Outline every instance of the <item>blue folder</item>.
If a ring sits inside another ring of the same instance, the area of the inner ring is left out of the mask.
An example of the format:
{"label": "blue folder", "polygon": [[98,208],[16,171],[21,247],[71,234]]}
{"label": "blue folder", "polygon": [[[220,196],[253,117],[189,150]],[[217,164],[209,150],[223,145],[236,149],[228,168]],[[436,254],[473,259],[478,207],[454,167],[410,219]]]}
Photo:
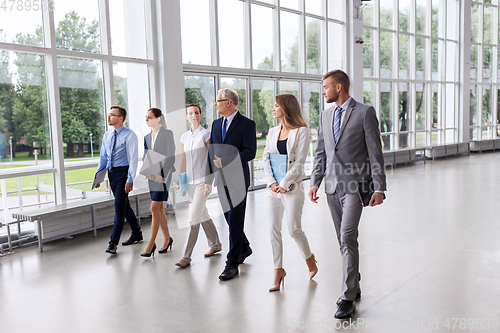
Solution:
{"label": "blue folder", "polygon": [[278,154],[270,153],[269,156],[270,156],[270,160],[271,166],[273,173],[273,175],[278,184],[280,184],[282,180],[285,176],[287,172],[288,166],[288,155],[286,154]]}
{"label": "blue folder", "polygon": [[178,176],[180,188],[180,195],[181,197],[187,193],[186,184],[186,172],[179,174]]}

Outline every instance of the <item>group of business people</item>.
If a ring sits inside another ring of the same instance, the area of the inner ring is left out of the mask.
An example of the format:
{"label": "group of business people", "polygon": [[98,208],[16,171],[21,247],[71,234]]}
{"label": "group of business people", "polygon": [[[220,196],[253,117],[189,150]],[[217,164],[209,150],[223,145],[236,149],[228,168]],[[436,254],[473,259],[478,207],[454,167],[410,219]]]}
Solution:
{"label": "group of business people", "polygon": [[[386,181],[378,121],[373,107],[355,101],[349,94],[350,79],[342,70],[333,70],[323,76],[323,93],[327,103],[334,104],[321,113],[313,168],[308,196],[312,202],[317,203],[319,187],[324,178],[326,197],[334,224],[341,253],[343,270],[342,293],[337,302],[338,308],[334,318],[343,319],[351,317],[356,311],[355,300],[361,298],[358,243],[358,225],[364,205],[375,206],[383,203]],[[244,227],[247,193],[250,183],[249,161],[255,158],[257,148],[255,122],[239,113],[237,109],[239,98],[234,90],[222,89],[218,91],[215,106],[221,117],[214,121],[210,132],[199,125],[203,112],[198,105],[189,105],[186,110],[186,118],[192,127],[181,136],[182,152],[181,173],[186,172],[187,191],[190,201],[190,230],[180,260],[175,264],[182,268],[189,266],[201,224],[207,236],[209,249],[205,256],[209,257],[222,250],[217,231],[206,207],[207,196],[212,192],[212,184],[217,185],[219,198],[229,230],[229,247],[225,267],[218,279],[229,280],[238,275],[238,268],[252,252]],[[284,217],[290,235],[296,242],[305,261],[311,280],[318,272],[315,258],[301,224],[305,193],[303,182],[305,178],[304,167],[310,143],[310,132],[297,99],[292,94],[282,94],[275,97],[273,115],[279,125],[269,130],[263,156],[270,205],[269,221],[274,267],[273,283],[269,291],[278,291],[287,273],[283,268],[282,223]],[[132,231],[131,237],[121,245],[130,245],[143,240],[142,232],[128,201],[128,193],[132,190],[137,164],[137,136],[123,125],[127,111],[119,106],[112,106],[108,115],[108,124],[113,127],[104,135],[97,172],[107,168],[111,189],[115,197],[115,220],[107,252],[115,254],[126,217]],[[144,137],[145,155],[150,149],[167,157],[161,164],[161,174],[148,176],[152,202],[151,206],[152,218],[151,236],[143,256],[154,255],[156,247],[155,240],[160,227],[165,238],[160,252],[165,252],[173,246],[162,204],[167,198],[172,174],[175,170],[175,146],[172,131],[166,129],[165,118],[159,109],[154,108],[147,111],[146,120],[152,132]],[[287,154],[286,174],[278,183],[270,158],[271,154]]]}

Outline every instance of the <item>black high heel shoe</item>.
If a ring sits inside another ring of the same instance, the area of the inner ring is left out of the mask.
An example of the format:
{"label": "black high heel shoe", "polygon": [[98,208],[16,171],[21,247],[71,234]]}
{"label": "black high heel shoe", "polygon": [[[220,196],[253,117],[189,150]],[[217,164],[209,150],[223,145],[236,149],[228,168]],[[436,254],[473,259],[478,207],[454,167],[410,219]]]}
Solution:
{"label": "black high heel shoe", "polygon": [[151,257],[151,255],[152,255],[154,259],[154,253],[156,249],[156,245],[154,242],[154,245],[151,251],[152,252],[146,253],[145,252],[140,254],[142,255],[140,256],[145,257]]}
{"label": "black high heel shoe", "polygon": [[167,252],[170,247],[170,251],[172,248],[173,240],[171,236],[169,242],[166,247],[167,248],[161,249],[157,252],[162,254]]}

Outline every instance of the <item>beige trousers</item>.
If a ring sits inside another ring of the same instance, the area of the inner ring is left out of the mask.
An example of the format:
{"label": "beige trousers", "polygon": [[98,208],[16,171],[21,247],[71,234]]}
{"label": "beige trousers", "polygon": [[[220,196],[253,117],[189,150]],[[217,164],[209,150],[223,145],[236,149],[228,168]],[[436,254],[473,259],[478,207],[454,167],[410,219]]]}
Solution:
{"label": "beige trousers", "polygon": [[208,212],[206,205],[207,197],[205,197],[203,193],[204,189],[204,183],[199,183],[197,184],[187,184],[188,195],[191,202],[190,207],[190,225],[191,225],[189,234],[183,250],[182,259],[189,263],[191,262],[191,256],[199,234],[200,223],[201,224],[206,235],[209,247],[219,252],[222,248],[222,245],[219,240],[218,234],[215,226]]}
{"label": "beige trousers", "polygon": [[282,234],[281,233],[283,216],[287,225],[290,236],[295,240],[304,259],[311,257],[311,252],[307,238],[301,227],[301,223],[302,211],[305,197],[303,183],[295,183],[292,191],[283,194],[279,194],[269,191],[271,212],[271,240],[274,264],[274,269],[282,268],[283,258]]}

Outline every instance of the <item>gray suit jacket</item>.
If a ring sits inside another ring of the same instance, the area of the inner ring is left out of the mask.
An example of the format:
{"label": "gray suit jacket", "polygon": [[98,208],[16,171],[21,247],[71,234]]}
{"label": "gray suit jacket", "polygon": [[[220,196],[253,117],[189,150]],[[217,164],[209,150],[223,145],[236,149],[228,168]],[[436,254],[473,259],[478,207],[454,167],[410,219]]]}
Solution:
{"label": "gray suit jacket", "polygon": [[344,113],[339,138],[336,143],[333,135],[334,107],[328,108],[321,113],[318,131],[318,135],[313,170],[311,176],[311,185],[319,186],[325,177],[325,190],[327,194],[333,194],[338,186],[344,193],[356,194],[359,187],[373,179],[373,186],[375,191],[386,191],[386,180],[378,120],[374,108],[371,106],[360,103],[352,99]]}
{"label": "gray suit jacket", "polygon": [[[175,144],[172,131],[161,127],[157,135],[155,142],[154,147],[151,146],[152,133],[147,134],[144,138],[144,158],[148,150],[151,149],[156,152],[167,157],[162,163],[162,177],[164,177],[164,184],[166,185],[167,191],[170,186],[171,175],[175,170]],[[150,191],[163,191],[164,188],[163,184],[154,181],[148,180],[149,187]]]}

